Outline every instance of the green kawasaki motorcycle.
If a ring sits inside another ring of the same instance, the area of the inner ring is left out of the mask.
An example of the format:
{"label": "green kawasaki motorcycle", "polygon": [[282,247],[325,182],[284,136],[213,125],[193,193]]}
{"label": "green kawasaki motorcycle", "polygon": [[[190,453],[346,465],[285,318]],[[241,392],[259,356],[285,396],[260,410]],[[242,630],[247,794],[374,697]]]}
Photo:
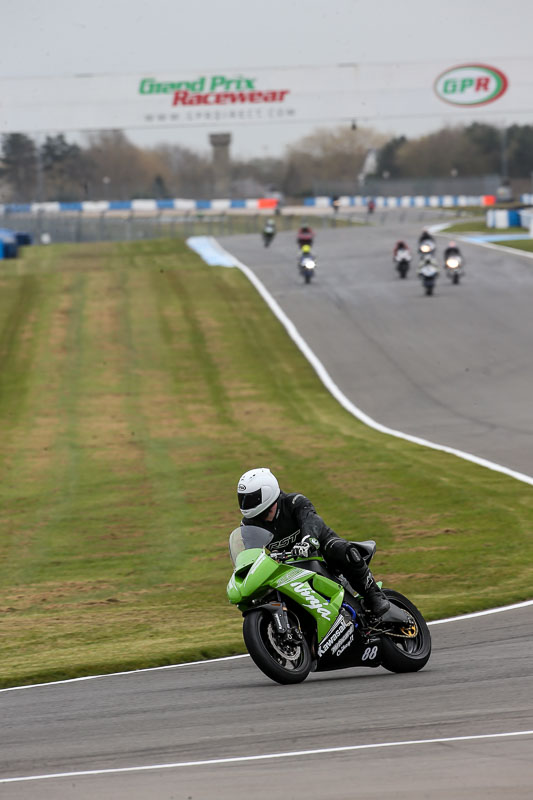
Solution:
{"label": "green kawasaki motorcycle", "polygon": [[[290,551],[270,553],[267,549],[273,535],[261,527],[248,525],[235,529],[230,536],[230,554],[235,568],[227,587],[228,599],[241,610],[244,616],[243,631],[244,642],[255,664],[271,679],[282,684],[301,683],[311,671],[323,671],[361,666],[366,667],[382,666],[393,672],[408,672],[420,670],[428,661],[431,651],[431,639],[428,627],[421,613],[405,596],[393,590],[383,589],[391,604],[390,609],[378,619],[365,610],[362,599],[342,576],[332,574],[317,551],[306,558],[297,558]],[[367,564],[371,561],[376,549],[376,542],[354,542]]]}

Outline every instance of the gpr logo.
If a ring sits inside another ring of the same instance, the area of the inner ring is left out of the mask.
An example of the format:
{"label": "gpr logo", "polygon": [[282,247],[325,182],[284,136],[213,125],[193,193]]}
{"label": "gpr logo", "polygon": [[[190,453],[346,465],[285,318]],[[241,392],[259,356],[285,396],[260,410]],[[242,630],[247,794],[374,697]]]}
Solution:
{"label": "gpr logo", "polygon": [[508,78],[498,69],[487,65],[477,64],[466,64],[448,69],[437,78],[434,85],[434,89],[438,97],[448,103],[461,106],[478,106],[493,102],[502,96],[508,88]]}

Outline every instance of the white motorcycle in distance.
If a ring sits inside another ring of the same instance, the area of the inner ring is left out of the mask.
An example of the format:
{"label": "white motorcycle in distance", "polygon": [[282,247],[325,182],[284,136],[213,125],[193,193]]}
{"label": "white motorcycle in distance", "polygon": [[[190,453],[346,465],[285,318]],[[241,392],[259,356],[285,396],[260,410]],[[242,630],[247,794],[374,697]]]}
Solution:
{"label": "white motorcycle in distance", "polygon": [[310,283],[315,273],[316,265],[316,261],[314,257],[310,254],[304,254],[300,258],[298,266],[300,272],[303,277],[306,284]]}
{"label": "white motorcycle in distance", "polygon": [[445,254],[445,260],[444,265],[447,276],[449,277],[453,284],[459,284],[460,280],[464,273],[464,268],[463,259],[458,250]]}
{"label": "white motorcycle in distance", "polygon": [[426,295],[432,295],[434,290],[435,284],[439,274],[439,267],[431,256],[426,256],[422,262],[418,270],[418,277],[421,279]]}
{"label": "white motorcycle in distance", "polygon": [[409,270],[412,257],[408,249],[401,248],[396,251],[394,255],[394,259],[395,265],[401,279],[405,279]]}

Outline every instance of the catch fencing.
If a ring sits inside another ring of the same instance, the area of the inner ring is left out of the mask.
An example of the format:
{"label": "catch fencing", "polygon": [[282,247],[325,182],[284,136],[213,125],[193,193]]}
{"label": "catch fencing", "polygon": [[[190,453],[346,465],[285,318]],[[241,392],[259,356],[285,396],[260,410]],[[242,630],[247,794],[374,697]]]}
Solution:
{"label": "catch fencing", "polygon": [[[45,213],[31,214],[20,213],[4,216],[4,224],[13,230],[29,233],[36,244],[53,242],[64,243],[117,241],[136,241],[167,237],[179,237],[186,238],[197,235],[222,236],[243,233],[260,233],[265,223],[266,215],[252,214],[238,216],[229,214],[186,215],[182,216],[162,213],[147,216],[136,214],[121,216],[107,212],[89,217],[86,213],[70,214],[63,213],[49,214]],[[331,215],[313,215],[312,226],[316,229],[352,224],[356,221],[354,217],[346,217],[340,220]],[[294,230],[300,226],[305,218],[300,215],[285,215],[276,216],[277,232]]]}

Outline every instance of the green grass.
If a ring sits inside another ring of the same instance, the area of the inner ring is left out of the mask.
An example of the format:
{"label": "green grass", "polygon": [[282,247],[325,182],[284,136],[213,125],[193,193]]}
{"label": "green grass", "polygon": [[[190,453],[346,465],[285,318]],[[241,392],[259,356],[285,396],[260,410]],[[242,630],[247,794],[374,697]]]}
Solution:
{"label": "green grass", "polygon": [[444,233],[457,233],[478,232],[490,234],[501,233],[518,233],[527,232],[528,229],[518,226],[502,229],[488,228],[484,220],[480,220],[478,221],[474,221],[458,223],[451,225],[445,229]]}
{"label": "green grass", "polygon": [[504,246],[526,251],[533,252],[533,238],[528,240],[517,240],[503,241],[496,243],[503,246]]}
{"label": "green grass", "polygon": [[533,568],[533,493],[530,486],[450,456],[379,434],[356,421],[334,401],[243,275],[237,270],[207,267],[178,240],[156,240],[136,243],[38,247],[25,249],[22,259],[1,262],[0,277],[0,540],[1,686],[164,664],[243,651],[240,613],[227,602],[225,587],[231,571],[227,548],[228,533],[239,523],[235,492],[239,475],[253,465],[270,465],[285,489],[306,492],[335,531],[349,538],[376,538],[379,549],[373,568],[379,579],[410,596],[430,619],[530,598]]}

